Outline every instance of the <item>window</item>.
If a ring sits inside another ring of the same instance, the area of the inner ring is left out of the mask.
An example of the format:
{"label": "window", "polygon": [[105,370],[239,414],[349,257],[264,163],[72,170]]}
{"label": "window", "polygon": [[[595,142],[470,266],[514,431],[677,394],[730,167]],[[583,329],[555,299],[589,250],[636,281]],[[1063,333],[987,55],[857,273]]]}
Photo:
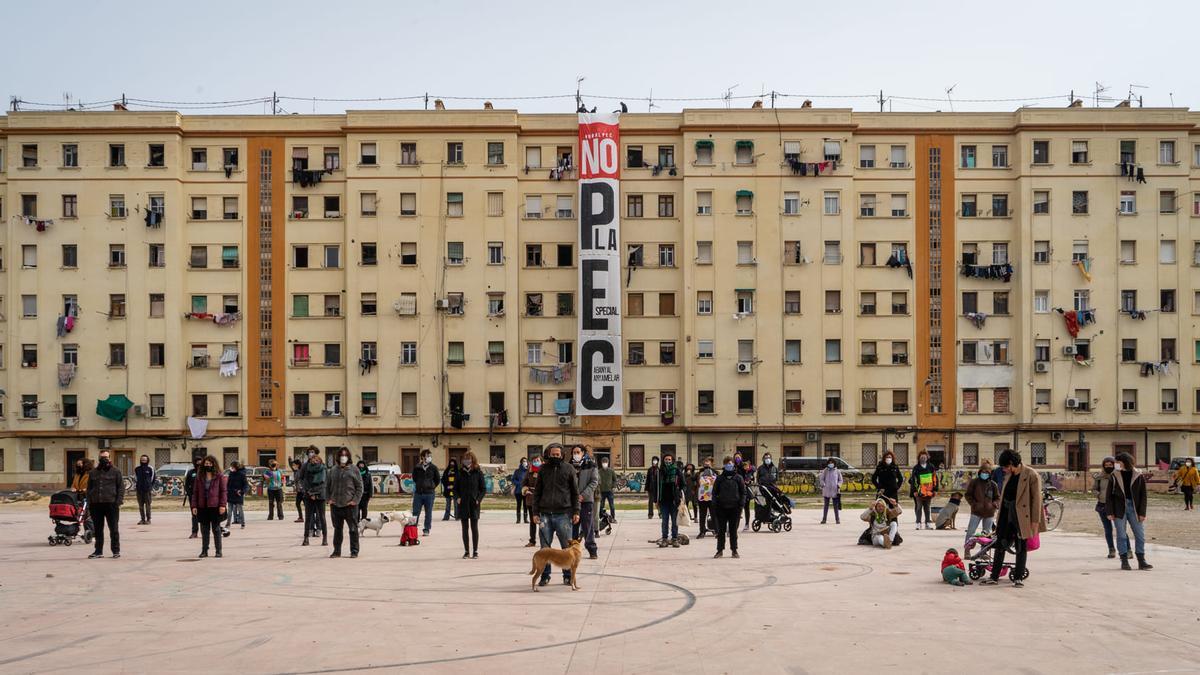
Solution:
{"label": "window", "polygon": [[735,215],[744,216],[752,215],[753,211],[753,196],[751,192],[747,190],[738,190],[735,196]]}
{"label": "window", "polygon": [[1078,215],[1086,215],[1089,211],[1089,199],[1087,191],[1072,191],[1072,213]]}
{"label": "window", "polygon": [[26,245],[22,245],[22,268],[37,268],[37,246],[28,244]]}
{"label": "window", "polygon": [[[562,268],[572,267],[574,264],[574,249],[572,244],[556,244],[556,266]],[[661,255],[661,246],[660,253]]]}
{"label": "window", "polygon": [[571,195],[556,195],[556,205],[555,218],[571,218],[573,215],[573,199]]}
{"label": "window", "polygon": [[991,147],[992,157],[992,166],[995,168],[1005,168],[1009,166],[1008,157],[1008,145],[994,145]]}
{"label": "window", "polygon": [[38,316],[37,299],[37,295],[21,295],[22,305],[22,318],[35,318]]}
{"label": "window", "polygon": [[994,217],[1005,217],[1009,216],[1008,201],[1008,194],[992,194],[992,202],[991,215]]}
{"label": "window", "polygon": [[[77,245],[73,244],[66,244],[62,246],[62,267],[67,268],[76,268],[78,265],[78,252]],[[151,260],[151,266],[154,267],[154,256],[152,249]]]}
{"label": "window", "polygon": [[869,316],[877,314],[876,295],[874,292],[860,292],[860,314]]}
{"label": "window", "polygon": [[1119,197],[1119,204],[1118,213],[1125,215],[1131,215],[1136,214],[1136,192],[1132,191],[1121,191]]}
{"label": "window", "polygon": [[828,240],[824,242],[824,249],[823,260],[824,264],[836,265],[841,264],[842,260],[840,241],[832,240]]}
{"label": "window", "polygon": [[660,365],[671,365],[675,364],[675,342],[659,342],[659,348],[660,352],[659,357],[659,361]]}
{"label": "window", "polygon": [[[487,147],[487,164],[497,166],[504,164],[504,146],[503,142],[488,142]],[[461,143],[460,148],[461,151]]]}
{"label": "window", "polygon": [[627,168],[643,168],[644,164],[643,147],[640,145],[630,145],[626,147],[626,153],[627,159],[626,164]]}
{"label": "window", "polygon": [[788,364],[801,364],[801,340],[785,340],[785,349],[784,362]]}
{"label": "window", "polygon": [[1008,242],[997,242],[992,244],[992,265],[1002,265],[1008,263],[1009,259],[1008,252]]}
{"label": "window", "polygon": [[674,195],[658,195],[658,216],[662,218],[674,218]]}
{"label": "window", "polygon": [[907,204],[908,206],[908,198],[907,194],[891,194],[891,217],[906,217],[908,214]]}
{"label": "window", "polygon": [[784,300],[784,310],[785,314],[793,315],[797,315],[801,313],[801,291],[785,291]]}
{"label": "window", "polygon": [[544,316],[543,307],[543,295],[540,293],[527,293],[525,297],[525,315],[531,317],[539,317]]}
{"label": "window", "polygon": [[833,191],[825,191],[823,195],[824,215],[838,215],[840,212],[840,193]]}
{"label": "window", "polygon": [[739,390],[737,396],[739,413],[754,413],[754,390]]}
{"label": "window", "polygon": [[748,140],[740,140],[735,142],[735,164],[751,164],[754,162],[753,149],[753,142]]}
{"label": "window", "polygon": [[785,192],[783,202],[783,215],[799,215],[800,199],[798,192]]}
{"label": "window", "polygon": [[642,293],[627,293],[627,301],[626,316],[644,316],[644,297]]}
{"label": "window", "polygon": [[556,294],[556,316],[564,317],[574,315],[574,297],[573,293],[567,292],[561,292]]}
{"label": "window", "polygon": [[328,416],[341,416],[341,394],[333,393],[328,393],[324,395],[324,408],[321,414]]}
{"label": "window", "polygon": [[376,199],[376,193],[372,192],[362,192],[360,195],[360,214],[365,217],[375,216],[377,212]]}
{"label": "window", "polygon": [[1176,291],[1173,289],[1160,289],[1160,311],[1164,313],[1174,313],[1176,310]]}
{"label": "window", "polygon": [[675,165],[674,150],[674,145],[660,145],[658,148],[658,165],[663,168],[673,168]]}
{"label": "window", "polygon": [[417,347],[417,342],[401,342],[400,357],[400,365],[416,365],[418,356]]}
{"label": "window", "polygon": [[1049,290],[1034,290],[1033,307],[1033,311],[1036,313],[1047,313],[1050,311],[1049,300]]}
{"label": "window", "polygon": [[707,191],[702,192],[697,192],[697,215],[712,215],[712,193]]}
{"label": "window", "polygon": [[842,410],[841,390],[826,390],[824,398],[825,400],[825,414],[840,414]]}
{"label": "window", "polygon": [[109,167],[125,167],[125,149],[123,144],[109,144]]}
{"label": "window", "polygon": [[149,314],[150,318],[162,318],[165,314],[165,295],[161,293],[153,293],[149,295]]}
{"label": "window", "polygon": [[504,313],[504,292],[490,292],[488,295],[488,316],[502,316]]}
{"label": "window", "polygon": [[372,142],[360,143],[360,164],[367,166],[372,166],[377,164],[377,150],[376,143]]}
{"label": "window", "polygon": [[38,349],[36,344],[23,344],[21,354],[21,366],[24,368],[36,368],[38,365]]}
{"label": "window", "polygon": [[1036,412],[1049,412],[1051,404],[1050,402],[1051,390],[1049,389],[1037,389],[1035,391],[1034,408]]}
{"label": "window", "polygon": [[78,161],[79,157],[78,144],[62,144],[62,166],[65,168],[74,168],[79,166]]}
{"label": "window", "polygon": [[659,305],[658,316],[675,316],[675,297],[674,293],[658,293]]}
{"label": "window", "polygon": [[[452,141],[447,143],[447,151],[446,160],[447,164],[456,165],[460,165],[464,163],[463,143],[461,142]],[[490,155],[490,147],[489,149],[489,157]]]}
{"label": "window", "polygon": [[162,367],[165,363],[165,345],[162,343],[149,343],[149,367]]}
{"label": "window", "polygon": [[874,145],[864,145],[859,148],[860,159],[859,164],[860,168],[871,168],[875,167],[876,159],[876,149]]}
{"label": "window", "polygon": [[627,217],[632,218],[639,218],[643,217],[643,195],[627,195]]}
{"label": "window", "polygon": [[527,392],[527,407],[526,411],[528,415],[539,415],[543,414],[543,396],[541,392]]}
{"label": "window", "polygon": [[714,358],[714,340],[698,340],[697,345],[697,358],[702,359],[710,359]]}
{"label": "window", "polygon": [[714,400],[714,394],[713,390],[697,390],[697,413],[702,414],[710,414],[714,412],[715,405]]}
{"label": "window", "polygon": [[461,265],[465,263],[464,246],[463,242],[453,242],[447,242],[447,264],[452,265]]}
{"label": "window", "polygon": [[907,292],[901,291],[891,292],[891,315],[908,315]]}
{"label": "window", "polygon": [[78,200],[77,195],[69,194],[64,194],[62,197],[62,218],[76,218],[78,215]]}
{"label": "window", "polygon": [[377,309],[377,301],[375,293],[362,293],[360,300],[360,311],[363,316],[372,316],[376,315]]}
{"label": "window", "polygon": [[1175,264],[1177,260],[1176,255],[1176,240],[1160,240],[1160,264]]}
{"label": "window", "polygon": [[698,315],[711,315],[713,312],[713,293],[710,291],[697,291],[697,307],[696,311]]}
{"label": "window", "polygon": [[962,294],[962,311],[963,315],[977,313],[978,311],[978,293],[974,291],[964,291]]}
{"label": "window", "polygon": [[892,413],[907,413],[909,410],[909,390],[898,390],[892,390]]}
{"label": "window", "polygon": [[1161,411],[1171,413],[1178,411],[1178,397],[1176,389],[1162,389],[1161,394]]}
{"label": "window", "polygon": [[239,250],[237,246],[222,246],[222,269],[237,269],[239,266]]}
{"label": "window", "polygon": [[340,246],[336,245],[326,245],[323,249],[323,267],[330,269],[335,269],[340,268]]}
{"label": "window", "polygon": [[862,194],[860,197],[860,217],[872,217],[876,215],[876,198],[874,194]]}
{"label": "window", "polygon": [[1033,196],[1033,214],[1049,214],[1049,191],[1034,191]]}
{"label": "window", "polygon": [[644,392],[635,392],[631,391],[629,394],[629,404],[628,408],[629,414],[645,414],[645,396]]}
{"label": "window", "polygon": [[840,339],[825,339],[825,363],[840,363],[842,359],[841,352],[841,343]]}
{"label": "window", "polygon": [[22,203],[22,215],[33,218],[33,217],[37,217],[37,195],[23,194],[25,195],[21,195]]}
{"label": "window", "polygon": [[1082,140],[1072,141],[1071,152],[1071,164],[1089,164],[1088,145],[1088,141]]}
{"label": "window", "polygon": [[897,169],[907,168],[908,165],[906,157],[906,146],[902,145],[891,145],[889,152],[889,164],[890,168]]}
{"label": "window", "polygon": [[978,412],[978,389],[962,389],[962,404],[964,413],[974,413]]}
{"label": "window", "polygon": [[658,263],[660,267],[675,267],[675,248],[673,244],[660,244],[658,247]]}
{"label": "window", "polygon": [[696,256],[696,263],[699,264],[708,265],[712,264],[713,259],[712,254],[712,241],[697,241]]}
{"label": "window", "polygon": [[1086,240],[1077,240],[1073,242],[1072,253],[1072,263],[1085,262],[1089,259],[1089,242]]}
{"label": "window", "polygon": [[1008,414],[1010,411],[1010,388],[993,388],[993,413],[1000,414]]}
{"label": "window", "polygon": [[839,290],[827,290],[824,295],[825,299],[825,314],[836,314],[841,312],[841,294]]}
{"label": "window", "polygon": [[464,214],[464,206],[463,193],[451,192],[446,194],[446,213],[447,217],[462,217]]}
{"label": "window", "polygon": [[1138,391],[1135,389],[1123,389],[1121,393],[1121,412],[1136,412],[1138,408]]}
{"label": "window", "polygon": [[1035,140],[1033,143],[1033,164],[1050,164],[1050,142],[1047,140]]}
{"label": "window", "polygon": [[324,195],[323,201],[324,218],[341,218],[340,196],[336,195]]}
{"label": "window", "polygon": [[1073,308],[1077,311],[1082,311],[1090,309],[1090,291],[1085,289],[1077,289],[1073,291]]}
{"label": "window", "polygon": [[1175,141],[1171,140],[1165,140],[1159,142],[1159,164],[1167,164],[1171,165],[1176,164]]}
{"label": "window", "polygon": [[841,162],[841,141],[837,140],[825,139],[823,143],[824,152],[823,161],[837,162]]}
{"label": "window", "polygon": [[992,313],[995,315],[1009,315],[1009,293],[998,291],[993,293],[992,299],[993,301]]}
{"label": "window", "polygon": [[1166,361],[1177,362],[1176,341],[1174,338],[1162,338],[1160,341],[1160,361]]}
{"label": "window", "polygon": [[239,164],[238,152],[238,148],[234,147],[235,148],[222,148],[223,168],[227,171],[236,170]]}
{"label": "window", "polygon": [[1132,164],[1136,162],[1136,140],[1121,140],[1119,144],[1119,161],[1122,163]]}
{"label": "window", "polygon": [[960,150],[961,156],[961,162],[960,166],[963,168],[976,168],[976,146],[972,145],[963,145]]}
{"label": "window", "polygon": [[630,342],[628,350],[628,363],[631,365],[643,365],[645,362],[645,350],[643,342]]}
{"label": "window", "polygon": [[124,367],[126,364],[126,352],[124,343],[110,343],[109,348],[109,352],[108,367]]}
{"label": "window", "polygon": [[340,295],[324,295],[324,317],[337,317],[341,315],[340,308]]}
{"label": "window", "polygon": [[861,398],[860,407],[860,411],[865,414],[873,414],[878,412],[878,390],[870,389],[865,389],[860,392]]}

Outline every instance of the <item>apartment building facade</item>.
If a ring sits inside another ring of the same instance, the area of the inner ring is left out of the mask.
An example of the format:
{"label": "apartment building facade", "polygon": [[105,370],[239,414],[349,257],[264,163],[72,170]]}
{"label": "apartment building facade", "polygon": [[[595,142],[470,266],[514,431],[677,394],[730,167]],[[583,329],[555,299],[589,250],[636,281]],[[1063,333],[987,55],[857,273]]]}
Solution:
{"label": "apartment building facade", "polygon": [[588,441],[623,467],[640,468],[667,451],[695,460],[712,454],[840,455],[856,466],[872,466],[887,449],[906,464],[923,448],[951,467],[969,467],[1009,446],[1035,465],[1081,471],[1121,448],[1145,460],[1199,453],[1200,411],[1200,115],[1181,109],[1024,109],[1007,113],[868,113],[805,107],[622,115],[621,124],[623,416],[598,425],[574,415],[578,296],[577,116],[496,110],[356,111],[330,116],[192,116],[169,112],[16,112],[0,119],[0,213],[6,226],[0,266],[0,486],[59,484],[74,458],[108,446],[126,466],[145,453],[158,465],[202,453],[257,464],[315,445],[407,467],[425,447],[440,461],[469,449],[487,463],[510,465],[552,441]]}

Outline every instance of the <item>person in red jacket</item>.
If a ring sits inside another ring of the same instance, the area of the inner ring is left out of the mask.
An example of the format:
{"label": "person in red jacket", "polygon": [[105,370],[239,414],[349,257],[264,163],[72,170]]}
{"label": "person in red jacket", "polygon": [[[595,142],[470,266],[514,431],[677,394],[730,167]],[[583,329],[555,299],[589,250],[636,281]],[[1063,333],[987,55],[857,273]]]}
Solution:
{"label": "person in red jacket", "polygon": [[958,586],[973,585],[963,563],[956,549],[950,548],[946,552],[941,564],[941,571],[944,582]]}
{"label": "person in red jacket", "polygon": [[199,523],[202,536],[202,550],[198,557],[203,558],[208,557],[210,533],[215,543],[215,557],[222,558],[222,543],[221,522],[227,509],[228,498],[227,489],[227,479],[221,472],[217,459],[210,454],[202,462],[194,483],[191,498],[192,513]]}

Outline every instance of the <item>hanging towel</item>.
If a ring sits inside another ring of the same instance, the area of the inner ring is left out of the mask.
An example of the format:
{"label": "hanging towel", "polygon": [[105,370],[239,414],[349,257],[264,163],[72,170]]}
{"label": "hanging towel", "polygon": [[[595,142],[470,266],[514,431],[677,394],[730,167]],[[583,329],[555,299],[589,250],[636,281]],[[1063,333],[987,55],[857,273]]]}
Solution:
{"label": "hanging towel", "polygon": [[59,315],[56,321],[56,336],[59,338],[65,337],[66,333],[66,317],[62,315]]}
{"label": "hanging towel", "polygon": [[238,371],[238,350],[234,347],[230,346],[225,348],[222,353],[220,360],[220,375],[224,377],[233,377],[237,375]]}
{"label": "hanging towel", "polygon": [[57,374],[60,387],[68,387],[71,383],[76,373],[76,365],[72,363],[64,363],[62,364],[58,364]]}
{"label": "hanging towel", "polygon": [[64,328],[67,334],[68,333],[72,332],[76,322],[76,318],[72,315],[65,316],[64,324]]}
{"label": "hanging towel", "polygon": [[208,426],[208,420],[189,416],[187,419],[187,423],[192,439],[201,439],[205,437]]}
{"label": "hanging towel", "polygon": [[1063,316],[1066,328],[1071,337],[1077,337],[1079,330],[1079,326],[1077,314],[1074,310],[1064,312]]}

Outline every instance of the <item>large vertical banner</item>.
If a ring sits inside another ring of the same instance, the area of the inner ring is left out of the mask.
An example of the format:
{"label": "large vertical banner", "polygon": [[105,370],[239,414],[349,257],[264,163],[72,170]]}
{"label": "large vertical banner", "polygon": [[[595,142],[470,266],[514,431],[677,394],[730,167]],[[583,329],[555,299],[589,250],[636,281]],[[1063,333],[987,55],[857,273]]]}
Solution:
{"label": "large vertical banner", "polygon": [[579,116],[579,201],[580,225],[579,284],[580,292],[579,356],[580,362],[576,410],[579,415],[622,415],[621,358],[621,320],[619,190],[619,113],[592,114],[582,112]]}

